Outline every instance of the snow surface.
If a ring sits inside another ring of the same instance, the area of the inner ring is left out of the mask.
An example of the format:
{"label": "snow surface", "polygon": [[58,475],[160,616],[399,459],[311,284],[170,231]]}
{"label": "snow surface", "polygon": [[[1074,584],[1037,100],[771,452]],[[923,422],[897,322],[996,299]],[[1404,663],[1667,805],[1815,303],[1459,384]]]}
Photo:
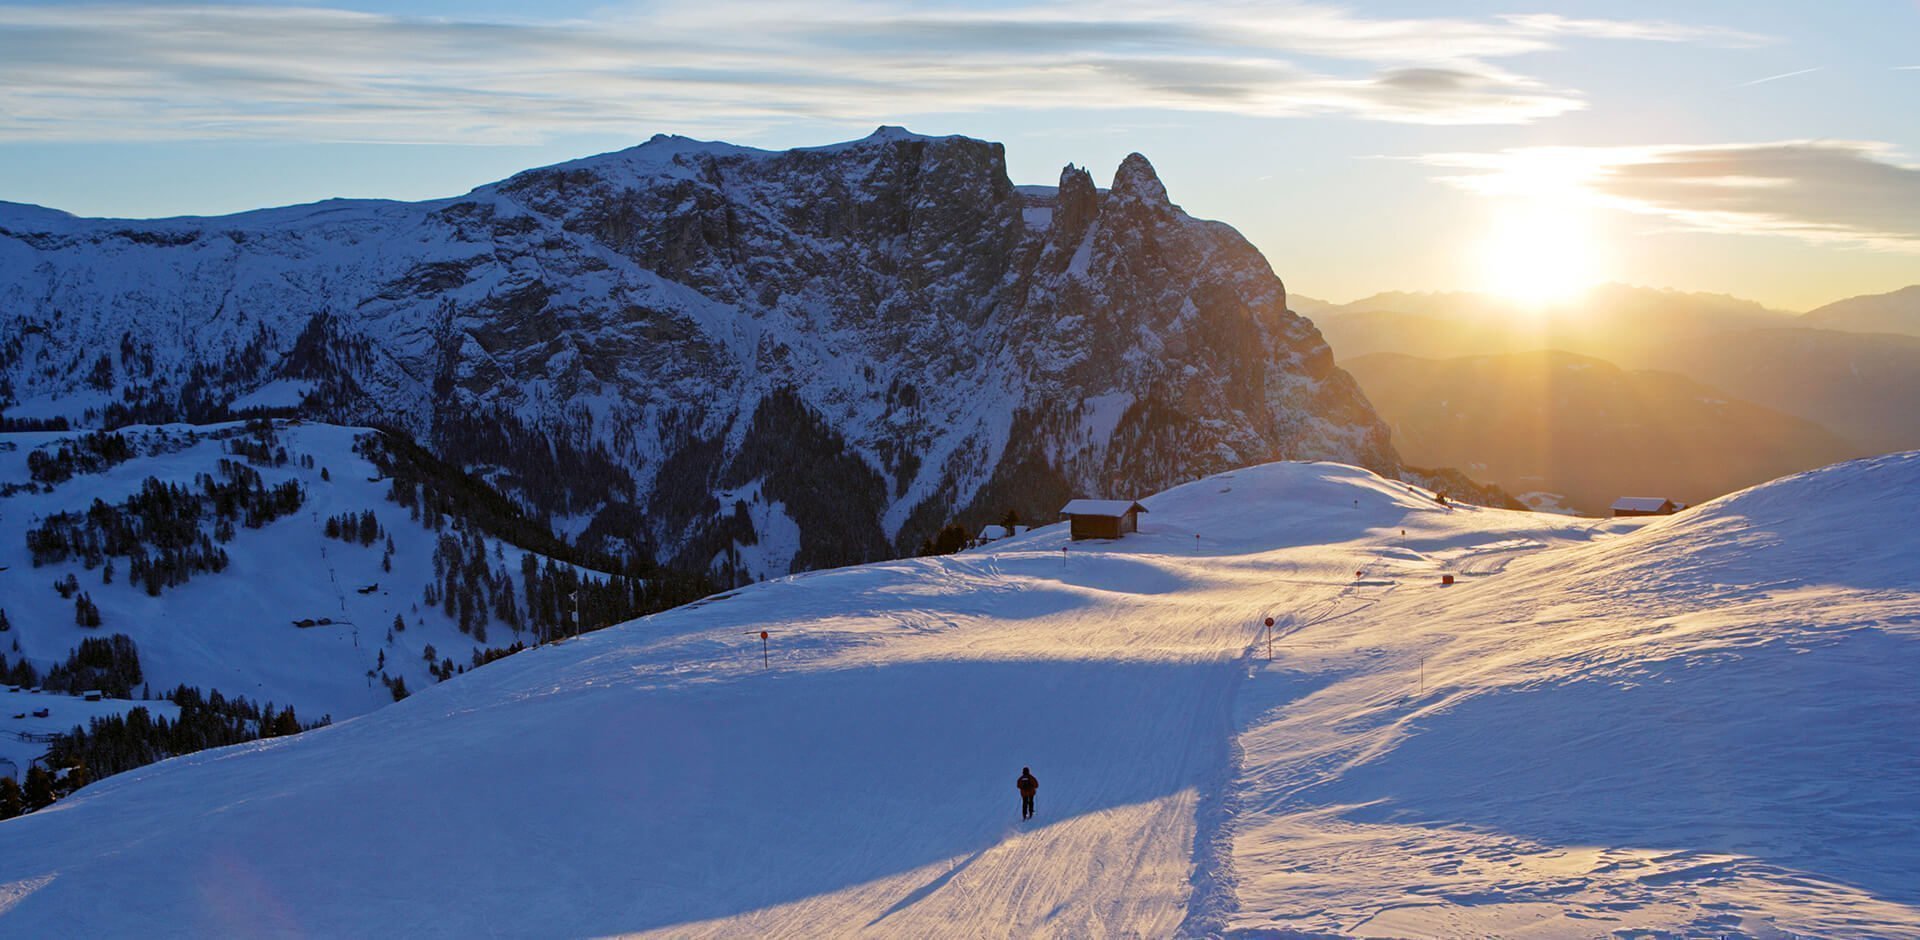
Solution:
{"label": "snow surface", "polygon": [[[277,434],[292,459],[285,467],[254,466],[268,487],[296,479],[306,490],[303,508],[256,530],[237,526],[226,571],[197,576],[152,598],[126,578],[127,559],[115,559],[118,575],[110,585],[76,560],[35,568],[26,549],[24,533],[54,512],[84,511],[97,499],[116,504],[138,491],[148,477],[191,486],[196,474],[216,474],[220,459],[245,460],[223,452],[225,441],[211,436],[238,424],[122,428],[143,454],[98,474],[79,474],[48,493],[17,493],[0,501],[0,609],[6,609],[14,629],[0,637],[10,661],[25,656],[42,670],[63,661],[84,637],[125,633],[135,641],[145,677],[156,696],[182,683],[295,708],[304,720],[354,717],[392,702],[391,692],[367,671],[376,669],[384,652],[384,671],[416,690],[434,683],[422,652],[432,644],[438,656],[466,666],[475,649],[532,640],[494,621],[484,644],[458,630],[455,620],[423,602],[423,587],[435,579],[432,558],[438,537],[385,497],[391,484],[353,450],[354,441],[371,430],[311,423],[281,424]],[[327,517],[371,509],[396,543],[392,572],[381,570],[384,542],[365,547],[323,536]],[[13,449],[0,448],[0,482],[26,482],[28,453],[82,432],[24,432],[0,435]],[[73,600],[62,599],[51,585],[71,572],[103,613],[101,628],[75,626]],[[519,592],[521,548],[488,538],[489,559],[509,571]],[[408,629],[388,643],[385,636],[397,613],[405,617]],[[332,619],[330,626],[297,628],[293,620]],[[315,458],[312,469],[299,466],[302,454]]]}
{"label": "snow surface", "polygon": [[[792,576],[505,659],[353,721],[301,735],[191,755],[99,782],[48,810],[0,824],[0,933],[11,935],[657,935],[1148,936],[1220,934],[1454,936],[1920,936],[1920,771],[1912,677],[1920,663],[1920,580],[1914,570],[1920,453],[1805,473],[1655,521],[1585,519],[1437,504],[1428,493],[1340,464],[1273,464],[1217,475],[1148,498],[1141,532],[1110,543],[1069,545],[1064,525],[1047,526],[976,551]],[[1021,824],[1013,781],[1024,764],[1040,778],[1038,819]],[[1259,619],[1275,616],[1271,661]]]}
{"label": "snow surface", "polygon": [[[136,707],[145,707],[153,717],[172,720],[178,717],[178,707],[165,700],[137,701],[110,699],[89,702],[82,696],[0,685],[0,759],[12,763],[16,780],[22,780],[30,766],[45,754],[48,745],[37,737],[70,732],[76,726],[84,727],[94,718],[126,713]],[[45,717],[37,717],[32,713],[43,708],[50,713]],[[8,776],[5,766],[0,766],[0,776]]]}
{"label": "snow surface", "polygon": [[792,562],[801,547],[801,530],[781,501],[768,499],[763,492],[763,481],[756,480],[745,486],[716,492],[716,497],[722,507],[731,507],[737,501],[748,503],[748,512],[756,537],[753,544],[744,544],[736,540],[731,545],[731,550],[717,553],[710,563],[710,572],[719,573],[726,562],[731,561],[736,573],[757,581],[787,575],[792,569]]}
{"label": "snow surface", "polygon": [[229,408],[238,411],[254,408],[290,408],[299,406],[308,394],[312,392],[316,385],[312,380],[276,379],[246,394],[237,397],[229,403]]}

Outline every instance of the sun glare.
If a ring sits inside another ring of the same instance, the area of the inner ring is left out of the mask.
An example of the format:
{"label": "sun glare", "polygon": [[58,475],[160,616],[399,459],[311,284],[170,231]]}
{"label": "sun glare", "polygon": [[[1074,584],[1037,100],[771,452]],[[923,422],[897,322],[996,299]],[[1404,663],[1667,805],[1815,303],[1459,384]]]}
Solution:
{"label": "sun glare", "polygon": [[1522,306],[1537,309],[1570,300],[1594,286],[1601,278],[1597,247],[1584,211],[1580,207],[1537,203],[1521,207],[1512,207],[1498,216],[1479,247],[1482,289]]}
{"label": "sun glare", "polygon": [[1529,309],[1542,309],[1584,293],[1602,279],[1599,251],[1586,211],[1577,205],[1542,201],[1504,209],[1480,243],[1480,288]]}

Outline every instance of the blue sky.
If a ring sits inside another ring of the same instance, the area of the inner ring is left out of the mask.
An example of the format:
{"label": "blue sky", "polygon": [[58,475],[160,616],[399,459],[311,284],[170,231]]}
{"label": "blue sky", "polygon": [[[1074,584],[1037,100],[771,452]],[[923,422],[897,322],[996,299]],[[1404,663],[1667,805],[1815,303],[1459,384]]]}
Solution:
{"label": "blue sky", "polygon": [[1146,153],[1186,209],[1232,223],[1263,249],[1292,290],[1342,301],[1385,289],[1483,289],[1578,253],[1564,277],[1738,294],[1791,310],[1920,280],[1920,2],[1295,3],[1047,2],[932,4],[876,0],[575,4],[416,2],[89,5],[0,2],[0,198],[95,215],[207,214],[342,195],[414,199],[455,194],[526,167],[631,145],[662,131],[777,148],[859,137],[881,122],[1005,141],[1015,181],[1049,183],[1069,161],[1105,177],[1130,150]]}

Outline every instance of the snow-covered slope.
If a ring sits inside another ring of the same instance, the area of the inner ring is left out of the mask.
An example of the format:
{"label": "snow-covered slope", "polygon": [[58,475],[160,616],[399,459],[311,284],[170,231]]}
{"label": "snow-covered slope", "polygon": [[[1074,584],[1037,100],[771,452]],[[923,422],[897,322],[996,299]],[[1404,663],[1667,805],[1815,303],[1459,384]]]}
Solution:
{"label": "snow-covered slope", "polygon": [[[442,606],[425,602],[427,586],[443,587],[446,573],[433,556],[460,520],[435,531],[387,498],[392,482],[354,448],[372,430],[309,423],[279,426],[272,447],[286,452],[285,464],[250,461],[229,449],[259,440],[234,425],[135,427],[120,432],[134,450],[131,459],[51,485],[51,491],[35,486],[0,497],[0,604],[13,628],[0,636],[0,653],[45,669],[64,660],[83,638],[123,633],[135,641],[147,683],[157,696],[181,683],[295,708],[308,719],[353,717],[394,701],[384,678],[402,680],[414,690],[434,683],[424,651],[433,646],[437,662],[467,666],[475,650],[533,641],[533,636],[489,617],[489,632],[462,631]],[[56,513],[85,513],[97,502],[119,505],[152,480],[197,490],[196,477],[219,478],[223,460],[247,466],[270,488],[292,480],[305,495],[299,509],[256,528],[235,524],[231,541],[218,543],[230,565],[149,594],[123,555],[110,556],[114,573],[75,557],[35,566],[27,535]],[[0,481],[18,486],[29,481],[29,455],[52,453],[81,435],[61,432],[0,433]],[[326,519],[371,511],[384,532],[366,545],[325,536]],[[522,549],[476,532],[491,572],[504,570],[519,590]],[[70,575],[99,610],[98,627],[76,625],[76,598],[62,597],[55,584]],[[390,570],[383,568],[386,536],[393,540]],[[59,725],[60,732],[85,722],[75,719]],[[398,615],[407,629],[390,630]]]}
{"label": "snow-covered slope", "polygon": [[[0,932],[536,936],[610,934],[1157,936],[1252,931],[1379,935],[1920,934],[1920,790],[1910,678],[1920,664],[1920,589],[1912,569],[1920,454],[1836,466],[1767,485],[1655,523],[1599,521],[1453,506],[1351,466],[1277,463],[1212,476],[1149,498],[1141,532],[1118,541],[1069,543],[1058,525],[954,556],[861,566],[782,579],[499,661],[359,719],[298,736],[180,758],[109,779],[37,814],[0,824]],[[1040,777],[1039,818],[1021,825],[1013,782],[1023,764]],[[1258,622],[1277,618],[1271,662]]]}
{"label": "snow-covered slope", "polygon": [[[415,204],[342,200],[207,219],[85,220],[35,207],[0,205],[0,405],[9,417],[209,422],[238,407],[284,407],[336,422],[404,427],[447,459],[484,471],[559,527],[730,575],[753,576],[889,557],[961,514],[975,522],[1050,514],[1066,497],[1115,488],[1139,493],[1235,465],[1281,458],[1337,458],[1390,471],[1397,465],[1384,428],[1309,322],[1287,311],[1285,288],[1259,253],[1228,225],[1191,218],[1173,204],[1145,158],[1129,156],[1106,191],[1071,166],[1056,187],[1012,187],[1000,144],[884,128],[868,138],[829,147],[772,152],[663,136],[631,149],[529,171],[458,198]],[[760,505],[723,498],[752,490]]]}

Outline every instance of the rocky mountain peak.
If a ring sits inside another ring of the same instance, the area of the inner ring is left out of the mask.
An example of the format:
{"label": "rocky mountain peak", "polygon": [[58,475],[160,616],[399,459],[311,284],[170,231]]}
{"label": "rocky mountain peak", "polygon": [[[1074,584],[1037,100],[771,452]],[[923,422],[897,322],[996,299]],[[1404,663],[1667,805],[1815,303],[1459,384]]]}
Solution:
{"label": "rocky mountain peak", "polygon": [[1170,202],[1167,191],[1147,158],[1136,152],[1130,154],[1122,161],[1115,174],[1109,195],[1119,200],[1155,204],[1165,204]]}
{"label": "rocky mountain peak", "polygon": [[1055,225],[1063,234],[1062,243],[1076,243],[1098,213],[1100,197],[1088,170],[1068,163],[1061,171],[1056,196]]}
{"label": "rocky mountain peak", "polygon": [[1054,193],[1014,188],[1001,144],[958,136],[926,137],[888,126],[859,141],[778,152],[675,137],[526,172],[463,197],[418,204],[368,202],[247,215],[245,239],[217,237],[234,219],[62,222],[58,239],[0,227],[0,338],[0,390],[0,408],[100,425],[227,418],[244,408],[406,429],[442,458],[483,476],[587,546],[642,552],[731,581],[893,556],[955,520],[971,527],[1007,514],[1046,519],[1068,496],[1155,489],[1230,467],[1282,458],[1327,458],[1397,470],[1386,429],[1310,323],[1287,312],[1285,289],[1259,252],[1229,227],[1186,217],[1141,155],[1128,156],[1103,196],[1085,169],[1067,166]]}

